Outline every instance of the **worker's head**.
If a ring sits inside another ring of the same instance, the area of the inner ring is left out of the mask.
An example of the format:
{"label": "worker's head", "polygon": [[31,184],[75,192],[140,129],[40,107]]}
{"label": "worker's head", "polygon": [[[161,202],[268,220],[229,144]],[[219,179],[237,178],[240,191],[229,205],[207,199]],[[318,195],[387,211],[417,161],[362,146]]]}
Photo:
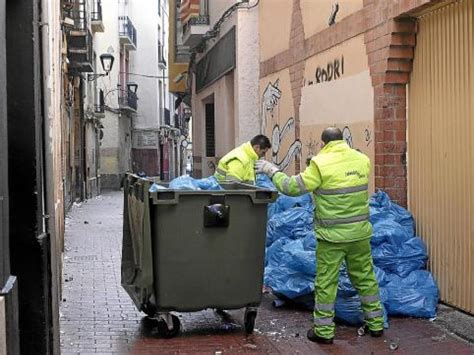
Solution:
{"label": "worker's head", "polygon": [[260,158],[264,157],[267,151],[271,148],[271,144],[269,138],[264,135],[258,135],[253,138],[250,142],[254,150],[258,156]]}
{"label": "worker's head", "polygon": [[325,145],[332,141],[342,140],[343,138],[342,132],[339,128],[333,127],[329,127],[325,129],[324,129],[321,136],[321,139],[324,144]]}

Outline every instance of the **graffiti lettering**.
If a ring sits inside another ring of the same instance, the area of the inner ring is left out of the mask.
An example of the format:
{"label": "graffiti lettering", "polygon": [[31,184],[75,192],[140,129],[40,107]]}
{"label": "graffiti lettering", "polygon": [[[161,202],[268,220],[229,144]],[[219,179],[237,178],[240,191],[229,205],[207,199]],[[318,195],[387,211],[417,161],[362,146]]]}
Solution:
{"label": "graffiti lettering", "polygon": [[324,67],[317,67],[315,74],[316,84],[329,81],[335,80],[341,77],[344,73],[344,58],[342,55],[341,59],[336,59],[330,62]]}

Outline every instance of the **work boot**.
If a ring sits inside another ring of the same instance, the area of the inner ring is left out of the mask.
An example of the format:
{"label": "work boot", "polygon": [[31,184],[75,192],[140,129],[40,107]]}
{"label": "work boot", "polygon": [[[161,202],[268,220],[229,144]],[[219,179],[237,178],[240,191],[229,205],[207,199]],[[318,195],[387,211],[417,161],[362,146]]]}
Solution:
{"label": "work boot", "polygon": [[313,329],[309,329],[307,333],[307,337],[310,341],[322,344],[333,344],[333,342],[334,338],[324,338],[319,336],[315,334]]}
{"label": "work boot", "polygon": [[373,337],[381,337],[383,335],[384,331],[383,329],[381,330],[370,330],[369,328],[369,334]]}
{"label": "work boot", "polygon": [[363,336],[367,334],[369,334],[373,337],[381,337],[383,334],[384,330],[370,330],[368,326],[366,325],[358,329],[358,334],[359,336]]}

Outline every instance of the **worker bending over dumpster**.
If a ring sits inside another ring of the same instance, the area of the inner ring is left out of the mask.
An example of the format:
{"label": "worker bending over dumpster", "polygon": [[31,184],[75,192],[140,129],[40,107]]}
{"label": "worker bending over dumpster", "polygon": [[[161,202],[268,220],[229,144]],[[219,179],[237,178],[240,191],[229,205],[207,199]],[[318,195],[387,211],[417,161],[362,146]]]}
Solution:
{"label": "worker bending over dumpster", "polygon": [[256,177],[255,176],[254,163],[260,158],[264,157],[267,151],[271,148],[271,144],[267,136],[261,135],[257,135],[248,142],[245,143],[234,149],[221,158],[216,169],[215,176],[219,181],[233,181],[251,184],[255,184]]}
{"label": "worker bending over dumpster", "polygon": [[313,192],[316,205],[314,220],[318,241],[316,253],[318,259],[315,286],[314,326],[308,331],[307,336],[309,340],[320,343],[332,344],[335,334],[334,313],[339,274],[341,263],[345,260],[348,274],[353,285],[359,294],[365,317],[365,329],[371,335],[379,338],[383,333],[383,314],[379,291],[374,271],[370,245],[370,239],[372,235],[372,227],[369,221],[369,197],[368,186],[371,163],[367,156],[349,147],[344,140],[340,128],[330,127],[322,132],[321,138],[324,145],[319,153],[311,159],[308,167],[300,174],[289,177],[273,164],[264,160],[258,160],[255,164],[256,172],[265,174],[270,177],[279,191],[286,195],[295,196]]}

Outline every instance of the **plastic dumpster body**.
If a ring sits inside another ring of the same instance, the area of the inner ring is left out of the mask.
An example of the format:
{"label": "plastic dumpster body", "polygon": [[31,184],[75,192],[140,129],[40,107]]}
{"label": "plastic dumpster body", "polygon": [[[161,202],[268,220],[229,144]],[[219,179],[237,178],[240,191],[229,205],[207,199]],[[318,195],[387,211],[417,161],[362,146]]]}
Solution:
{"label": "plastic dumpster body", "polygon": [[253,330],[257,309],[261,301],[264,265],[267,212],[267,204],[276,200],[277,192],[239,183],[222,183],[223,191],[159,190],[150,193],[149,188],[153,182],[133,175],[127,175],[124,191],[124,224],[122,262],[122,285],[131,297],[138,308],[159,321],[158,328],[162,336],[171,337],[179,332],[179,319],[171,311],[190,312],[211,308],[220,310],[246,308],[245,329],[250,334]]}

